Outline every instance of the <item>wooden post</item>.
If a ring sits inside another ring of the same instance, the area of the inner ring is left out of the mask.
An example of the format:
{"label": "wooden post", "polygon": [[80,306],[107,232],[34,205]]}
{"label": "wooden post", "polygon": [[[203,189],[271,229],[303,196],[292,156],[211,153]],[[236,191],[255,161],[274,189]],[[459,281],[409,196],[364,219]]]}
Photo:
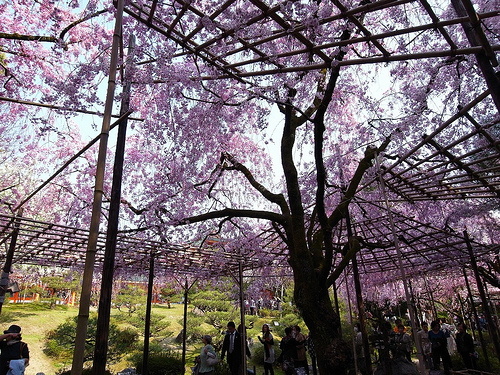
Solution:
{"label": "wooden post", "polygon": [[[359,277],[359,271],[357,262],[357,258],[358,254],[355,254],[352,259],[353,273],[353,277],[354,281],[359,320],[362,337],[363,345],[363,349],[365,356],[364,358],[365,362],[366,373],[371,374],[373,373],[372,366],[368,336],[366,328],[366,318],[364,304],[362,296],[362,292],[361,285]],[[346,225],[349,238],[349,244],[351,244],[351,240],[353,236],[352,228],[350,220],[350,216],[348,213],[346,216]]]}
{"label": "wooden post", "polygon": [[[129,119],[125,119],[119,124],[112,181],[110,206],[103,267],[101,285],[101,291],[98,310],[98,315],[96,337],[96,343],[94,352],[93,369],[92,371],[93,375],[104,375],[106,369],[108,345],[110,312],[111,308],[112,289],[114,276],[116,245],[117,247],[117,236],[119,220],[119,212],[121,201],[121,191],[126,138],[127,123]],[[121,113],[127,112],[129,107],[130,91],[130,82],[127,82],[124,87],[124,94],[121,105]],[[134,40],[131,36],[131,49],[133,49]]]}
{"label": "wooden post", "polygon": [[183,328],[182,341],[183,345],[182,356],[182,363],[183,369],[185,369],[186,359],[186,353],[187,331],[187,314],[188,296],[189,288],[187,279],[186,279],[184,287],[184,299],[183,308],[184,306],[183,315]]}
{"label": "wooden post", "polygon": [[488,324],[488,329],[490,337],[493,342],[496,352],[498,358],[500,358],[500,344],[495,324],[495,322],[493,321],[485,291],[482,281],[480,277],[476,261],[467,231],[464,231],[464,236],[467,246],[471,260],[471,265],[474,273],[479,294],[481,299],[486,320]]}
{"label": "wooden post", "polygon": [[424,275],[424,284],[427,292],[431,301],[432,307],[433,316],[433,320],[437,320],[438,318],[438,317],[435,300],[434,301],[433,293],[428,284],[427,279]]}
{"label": "wooden post", "polygon": [[480,328],[479,319],[475,306],[472,293],[465,268],[464,267],[463,272],[465,281],[468,292],[469,298],[471,303],[471,307],[475,322],[476,327],[480,341],[483,354],[488,369],[491,369],[491,366],[488,355],[485,342]]}
{"label": "wooden post", "polygon": [[414,318],[416,319],[415,324],[418,328],[421,325],[416,302],[415,295],[414,296],[411,280],[408,280],[408,283],[410,295],[412,303],[411,302],[410,308],[413,308],[414,310]]}
{"label": "wooden post", "polygon": [[354,359],[355,373],[358,374],[358,361],[356,349],[356,333],[354,330],[355,325],[353,323],[353,317],[352,306],[351,302],[350,289],[348,284],[348,280],[346,275],[346,271],[344,268],[345,291],[346,289],[347,296],[348,312],[349,310],[348,321],[349,323],[353,329],[354,334],[352,338],[353,355]]}
{"label": "wooden post", "polygon": [[481,23],[473,5],[470,0],[452,0],[451,2],[456,12],[459,17],[469,17],[470,22],[463,22],[462,26],[469,41],[472,46],[482,46],[483,48],[480,52],[475,54],[476,60],[485,80],[491,96],[497,108],[497,111],[500,112],[500,80],[496,74],[493,65],[498,66],[498,62],[482,29]]}
{"label": "wooden post", "polygon": [[243,268],[242,261],[239,261],[239,287],[240,293],[239,292],[240,305],[240,315],[242,331],[241,333],[240,331],[242,343],[242,356],[241,361],[242,374],[247,374],[247,362],[246,357],[247,339],[245,323],[244,297],[243,288]]}
{"label": "wooden post", "polygon": [[[340,310],[340,306],[338,298],[338,294],[337,290],[336,283],[333,283],[332,286],[333,293],[335,305],[335,309],[338,317],[342,316],[341,315]],[[342,338],[342,328],[340,324],[339,329],[339,337]]]}
{"label": "wooden post", "polygon": [[0,315],[5,298],[5,294],[8,287],[9,275],[11,271],[12,263],[18,236],[19,232],[21,218],[24,210],[20,208],[16,217],[14,227],[12,233],[11,239],[2,271],[0,282]]}
{"label": "wooden post", "polygon": [[[182,342],[183,349],[182,350],[182,365],[183,369],[185,369],[186,361],[186,353],[187,333],[187,317],[188,297],[188,293],[191,288],[195,283],[197,280],[196,278],[189,287],[187,277],[184,284],[184,301],[183,305],[184,305],[183,319]],[[178,280],[179,284],[181,283]]]}
{"label": "wooden post", "polygon": [[112,110],[114,99],[115,83],[116,73],[118,62],[118,50],[121,38],[122,23],[124,6],[124,0],[118,0],[113,39],[110,64],[107,93],[99,147],[97,166],[95,181],[93,202],[89,238],[87,246],[85,263],[80,300],[74,351],[72,364],[71,375],[81,375],[83,368],[84,353],[86,340],[93,275],[99,231],[102,200],[107,147]]}
{"label": "wooden post", "polygon": [[148,287],[147,300],[145,321],[144,340],[143,356],[142,369],[142,375],[148,375],[149,373],[148,366],[149,348],[150,330],[151,318],[152,298],[152,294],[154,278],[154,254],[151,250],[149,268]]}

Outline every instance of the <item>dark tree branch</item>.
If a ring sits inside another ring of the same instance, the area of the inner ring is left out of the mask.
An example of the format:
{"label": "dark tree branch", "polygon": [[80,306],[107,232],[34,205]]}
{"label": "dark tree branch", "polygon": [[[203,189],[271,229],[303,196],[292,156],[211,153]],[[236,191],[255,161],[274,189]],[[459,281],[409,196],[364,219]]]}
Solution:
{"label": "dark tree branch", "polygon": [[93,13],[73,22],[63,29],[58,37],[53,36],[33,35],[29,35],[14,33],[10,33],[0,32],[0,39],[5,39],[25,41],[50,42],[48,43],[60,43],[66,49],[66,45],[63,41],[66,34],[74,27],[90,19],[100,15],[107,12],[107,8]]}
{"label": "dark tree branch", "polygon": [[51,36],[28,35],[26,35],[15,33],[10,33],[0,32],[0,39],[20,40],[25,41],[51,42],[55,43],[59,41],[59,38]]}
{"label": "dark tree branch", "polygon": [[275,194],[271,192],[261,184],[256,181],[252,173],[242,164],[237,161],[233,156],[226,152],[223,152],[221,156],[221,164],[223,164],[223,160],[226,160],[231,163],[233,168],[238,171],[242,173],[250,184],[255,189],[265,198],[269,201],[276,204],[280,207],[282,214],[288,214],[289,210],[288,206],[284,197],[282,194]]}
{"label": "dark tree branch", "polygon": [[351,201],[354,197],[364,174],[372,166],[372,162],[376,156],[378,154],[385,150],[391,139],[389,135],[384,141],[380,147],[367,147],[364,157],[360,162],[351,180],[341,201],[334,211],[333,211],[328,220],[329,224],[332,228],[341,220],[345,217],[347,208]]}
{"label": "dark tree branch", "polygon": [[500,279],[497,275],[483,267],[479,266],[478,269],[479,273],[483,278],[484,281],[497,288],[500,288]]}
{"label": "dark tree branch", "polygon": [[193,223],[201,222],[212,219],[225,218],[225,219],[230,218],[239,217],[252,218],[268,220],[284,225],[285,221],[283,215],[277,213],[266,211],[255,210],[237,209],[226,208],[226,209],[206,213],[189,217],[182,220],[177,225],[185,225]]}
{"label": "dark tree branch", "polygon": [[125,199],[121,198],[121,203],[127,206],[134,214],[139,215],[143,214],[145,212],[149,210],[145,208],[141,209],[136,208],[133,204]]}
{"label": "dark tree branch", "polygon": [[288,241],[285,234],[277,224],[276,222],[272,222],[272,224],[273,228],[278,235],[285,244],[288,244]]}
{"label": "dark tree branch", "polygon": [[107,9],[103,9],[101,10],[90,14],[78,20],[77,20],[70,24],[62,30],[59,36],[59,40],[63,40],[65,36],[65,34],[69,32],[70,29],[78,25],[79,24],[84,22],[90,19],[98,16],[108,11]]}
{"label": "dark tree branch", "polygon": [[349,238],[349,244],[347,253],[343,257],[341,261],[337,266],[330,276],[328,277],[326,285],[329,287],[333,285],[333,284],[342,273],[345,268],[353,258],[360,249],[360,245],[359,241],[357,237],[353,236],[354,237]]}
{"label": "dark tree branch", "polygon": [[[325,246],[324,261],[322,267],[319,268],[321,277],[326,279],[330,271],[332,263],[334,251],[332,244],[332,226],[329,225],[325,207],[325,194],[327,182],[327,176],[324,161],[323,149],[324,145],[325,117],[328,107],[331,102],[333,95],[340,73],[340,66],[333,67],[326,87],[321,93],[318,89],[318,94],[323,94],[323,98],[318,105],[314,121],[314,148],[315,162],[317,174],[317,187],[315,199],[315,206],[318,218],[321,228],[323,241]],[[341,48],[335,57],[335,61],[342,61],[346,54]],[[351,35],[350,31],[346,29],[342,33],[340,40],[348,40]]]}

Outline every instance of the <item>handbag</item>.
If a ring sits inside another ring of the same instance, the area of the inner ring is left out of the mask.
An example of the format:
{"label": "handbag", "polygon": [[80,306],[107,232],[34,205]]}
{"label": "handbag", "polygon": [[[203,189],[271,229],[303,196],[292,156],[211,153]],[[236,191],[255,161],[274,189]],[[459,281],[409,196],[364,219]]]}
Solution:
{"label": "handbag", "polygon": [[210,366],[215,366],[219,361],[217,354],[210,352],[208,352],[207,355],[206,363]]}

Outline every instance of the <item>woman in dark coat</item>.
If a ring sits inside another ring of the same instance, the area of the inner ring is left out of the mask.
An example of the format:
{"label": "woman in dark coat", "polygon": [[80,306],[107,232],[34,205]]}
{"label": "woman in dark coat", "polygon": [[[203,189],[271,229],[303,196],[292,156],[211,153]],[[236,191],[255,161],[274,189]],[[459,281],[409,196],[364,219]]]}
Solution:
{"label": "woman in dark coat", "polygon": [[460,323],[457,327],[458,332],[455,339],[456,340],[457,350],[461,356],[467,369],[477,369],[476,362],[475,351],[473,339],[471,335],[466,332],[466,326],[464,323]]}

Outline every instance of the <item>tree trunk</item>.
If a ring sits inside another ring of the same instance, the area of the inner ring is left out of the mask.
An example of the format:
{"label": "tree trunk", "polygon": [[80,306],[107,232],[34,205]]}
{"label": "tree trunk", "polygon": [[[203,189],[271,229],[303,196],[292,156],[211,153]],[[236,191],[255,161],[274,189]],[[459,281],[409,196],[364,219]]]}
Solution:
{"label": "tree trunk", "polygon": [[301,312],[305,323],[309,329],[310,336],[314,344],[319,372],[322,375],[341,375],[346,373],[349,356],[349,346],[340,338],[340,318],[333,307],[325,282],[318,278],[317,274],[313,271],[309,273],[303,262],[300,267],[294,267],[294,279],[295,285],[294,294],[295,302]]}

